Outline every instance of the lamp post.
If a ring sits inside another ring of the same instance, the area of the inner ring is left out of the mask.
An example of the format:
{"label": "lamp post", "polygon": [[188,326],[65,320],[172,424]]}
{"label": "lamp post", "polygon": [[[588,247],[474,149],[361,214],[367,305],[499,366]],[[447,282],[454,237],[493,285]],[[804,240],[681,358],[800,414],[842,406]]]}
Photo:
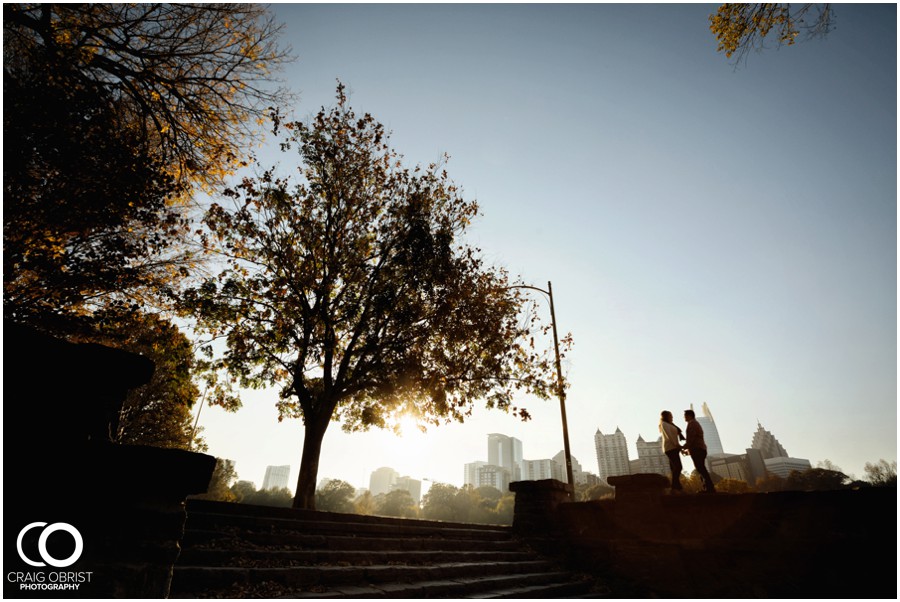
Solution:
{"label": "lamp post", "polygon": [[570,494],[574,494],[574,482],[568,432],[566,411],[565,404],[565,393],[561,368],[561,362],[559,348],[557,328],[552,290],[552,284],[548,280],[548,289],[546,290],[530,285],[515,285],[507,288],[519,288],[535,290],[546,295],[549,299],[551,315],[551,320],[554,342],[556,370],[557,372],[557,390],[560,403],[560,407],[562,423],[567,481],[570,488]]}

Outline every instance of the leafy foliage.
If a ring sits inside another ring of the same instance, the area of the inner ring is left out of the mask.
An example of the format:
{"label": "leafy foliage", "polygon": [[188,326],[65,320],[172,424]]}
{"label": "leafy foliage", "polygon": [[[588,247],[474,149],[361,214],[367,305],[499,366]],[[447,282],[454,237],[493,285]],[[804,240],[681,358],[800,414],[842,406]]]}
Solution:
{"label": "leafy foliage", "polygon": [[285,93],[272,85],[271,75],[289,56],[276,42],[280,30],[262,4],[127,4],[4,4],[4,59],[25,60],[42,53],[69,67],[73,85],[93,91],[112,106],[118,125],[155,152],[180,183],[190,180],[215,181],[235,165],[242,145],[252,132],[251,121],[269,106],[284,101]]}
{"label": "leafy foliage", "polygon": [[252,483],[244,481],[237,481],[230,489],[234,497],[234,501],[238,503],[278,507],[290,507],[292,502],[292,496],[290,492],[287,488],[276,488],[256,490]]}
{"label": "leafy foliage", "polygon": [[414,500],[408,491],[401,489],[397,489],[381,496],[377,496],[376,515],[405,518],[414,518],[419,514]]}
{"label": "leafy foliage", "polygon": [[222,255],[226,269],[187,292],[184,301],[202,329],[224,340],[227,348],[215,366],[224,371],[213,402],[233,409],[239,406],[236,387],[280,387],[279,418],[302,418],[306,430],[295,506],[314,508],[314,487],[322,438],[331,419],[340,420],[347,431],[388,426],[399,413],[413,414],[423,425],[465,420],[477,400],[528,419],[528,412],[512,405],[518,391],[547,398],[557,385],[548,351],[537,351],[533,337],[543,329],[518,289],[512,289],[506,272],[486,266],[476,250],[460,242],[460,237],[477,214],[477,204],[465,201],[439,165],[403,169],[401,157],[388,147],[386,131],[369,113],[359,118],[348,105],[342,84],[338,86],[337,107],[322,110],[308,123],[286,123],[282,150],[299,152],[302,182],[278,178],[271,169],[225,193],[231,207],[214,204],[205,216],[204,245]]}
{"label": "leafy foliage", "polygon": [[747,52],[754,49],[761,50],[764,46],[764,40],[771,32],[776,36],[778,45],[794,45],[801,31],[806,31],[807,37],[824,37],[834,26],[834,13],[829,4],[820,5],[810,4],[796,6],[788,4],[723,4],[718,7],[717,12],[709,17],[711,32],[715,35],[718,42],[717,51],[724,51],[728,59],[735,55],[738,61],[745,57]]}
{"label": "leafy foliage", "polygon": [[199,393],[193,380],[194,354],[191,342],[174,324],[157,316],[142,314],[130,314],[123,316],[114,314],[101,317],[96,331],[87,336],[75,338],[107,345],[140,354],[152,360],[156,368],[150,382],[129,392],[120,413],[118,428],[113,440],[121,443],[204,451],[206,446],[194,433],[191,409]]}
{"label": "leafy foliage", "polygon": [[233,460],[217,458],[216,465],[214,470],[206,493],[190,497],[219,501],[232,502],[236,500],[235,494],[232,490],[232,483],[236,480],[237,476]]}
{"label": "leafy foliage", "polygon": [[177,262],[161,260],[174,237],[185,230],[186,222],[181,212],[166,202],[179,191],[173,179],[164,173],[162,164],[149,155],[133,132],[122,128],[102,89],[82,85],[64,60],[36,51],[27,65],[4,65],[4,134],[7,151],[4,155],[4,316],[58,333],[71,319],[86,315],[98,307],[135,306],[143,299],[142,292],[157,288],[168,279]]}
{"label": "leafy foliage", "polygon": [[355,487],[346,481],[338,480],[330,480],[320,489],[316,492],[316,506],[318,510],[345,513],[353,513],[355,510],[353,499],[355,495]]}
{"label": "leafy foliage", "polygon": [[897,461],[889,462],[881,458],[877,463],[866,463],[864,467],[866,475],[866,480],[874,486],[882,486],[897,487]]}
{"label": "leafy foliage", "polygon": [[494,488],[490,487],[475,488],[470,486],[458,487],[441,483],[434,483],[424,497],[422,503],[422,516],[427,519],[454,522],[490,524],[511,524],[513,519],[514,501],[514,494],[510,493],[503,494]]}

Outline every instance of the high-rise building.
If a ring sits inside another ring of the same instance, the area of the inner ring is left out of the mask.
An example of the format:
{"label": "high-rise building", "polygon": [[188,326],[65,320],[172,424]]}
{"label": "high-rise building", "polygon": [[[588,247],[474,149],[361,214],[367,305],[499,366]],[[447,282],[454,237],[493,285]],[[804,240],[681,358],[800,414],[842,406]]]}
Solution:
{"label": "high-rise building", "polygon": [[[576,484],[584,483],[586,479],[585,474],[580,464],[576,458],[573,456],[571,457],[573,478]],[[563,478],[558,479],[565,483],[567,479],[565,478],[566,472],[565,451],[562,450],[552,458],[554,462],[558,463],[562,468],[562,472]]]}
{"label": "high-rise building", "polygon": [[785,449],[771,433],[762,427],[758,421],[758,429],[754,434],[752,439],[751,448],[759,450],[762,454],[764,460],[775,458],[788,457],[788,453]]}
{"label": "high-rise building", "polygon": [[504,468],[509,472],[511,481],[517,481],[523,478],[522,464],[523,460],[522,445],[521,441],[515,438],[500,434],[495,433],[488,435],[488,464]]}
{"label": "high-rise building", "polygon": [[628,449],[624,434],[617,426],[616,432],[609,435],[603,435],[598,428],[595,437],[595,446],[598,462],[599,476],[605,483],[610,476],[630,475]]}
{"label": "high-rise building", "polygon": [[504,493],[509,491],[510,475],[509,471],[504,467],[490,464],[486,464],[479,467],[477,471],[477,478],[476,487],[489,486],[493,487]]}
{"label": "high-rise building", "polygon": [[400,476],[391,486],[391,491],[398,490],[403,490],[408,492],[418,506],[420,502],[421,498],[421,481],[412,478],[408,476]]}
{"label": "high-rise building", "polygon": [[289,479],[290,465],[277,466],[273,466],[267,466],[262,486],[263,490],[287,488]]}
{"label": "high-rise building", "polygon": [[[702,403],[702,416],[694,416],[702,428],[704,433],[704,440],[707,446],[708,458],[725,453],[720,438],[715,422],[706,402]],[[690,408],[693,409],[693,403]]]}
{"label": "high-rise building", "polygon": [[753,487],[758,480],[766,476],[766,467],[760,451],[753,449],[747,449],[745,454],[741,455],[733,454],[723,454],[709,460],[711,473],[715,473],[718,477],[744,481]]}
{"label": "high-rise building", "polygon": [[543,459],[541,460],[525,460],[523,463],[524,469],[523,480],[536,480],[555,479],[564,482],[566,481],[565,470],[564,465],[561,465],[553,459]]}
{"label": "high-rise building", "polygon": [[646,441],[639,435],[636,444],[639,462],[639,473],[653,473],[668,476],[670,472],[668,460],[662,449],[662,438],[660,437],[654,441]]}
{"label": "high-rise building", "polygon": [[478,487],[478,471],[480,467],[487,465],[487,462],[480,461],[464,464],[464,485],[470,485],[474,487]]}
{"label": "high-rise building", "polygon": [[371,473],[369,490],[373,496],[389,493],[392,489],[393,485],[398,481],[399,475],[394,469],[387,467],[381,467]]}
{"label": "high-rise building", "polygon": [[805,459],[785,457],[776,457],[774,458],[766,458],[764,461],[766,470],[771,473],[783,478],[787,478],[794,471],[803,472],[812,468],[809,460]]}

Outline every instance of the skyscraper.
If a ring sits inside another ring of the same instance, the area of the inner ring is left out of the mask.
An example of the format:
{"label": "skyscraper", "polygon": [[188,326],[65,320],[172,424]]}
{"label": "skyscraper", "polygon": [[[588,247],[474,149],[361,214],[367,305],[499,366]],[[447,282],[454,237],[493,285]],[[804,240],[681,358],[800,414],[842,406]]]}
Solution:
{"label": "skyscraper", "polygon": [[771,433],[762,427],[758,421],[758,429],[754,434],[752,439],[751,448],[756,449],[761,451],[764,460],[773,458],[788,457],[788,454],[785,449]]}
{"label": "skyscraper", "polygon": [[668,459],[662,451],[662,438],[660,437],[654,441],[645,441],[639,434],[636,444],[639,461],[639,469],[641,473],[654,473],[666,476],[670,475],[670,469]]}
{"label": "skyscraper", "polygon": [[501,467],[507,470],[510,476],[510,481],[517,481],[523,479],[523,470],[522,465],[523,461],[522,442],[515,438],[500,434],[496,433],[488,435],[488,464]]}
{"label": "skyscraper", "polygon": [[373,496],[389,493],[392,489],[393,485],[398,481],[399,475],[394,469],[387,467],[381,467],[371,473],[369,490]]}
{"label": "skyscraper", "polygon": [[408,492],[416,504],[417,506],[421,500],[421,481],[407,476],[400,476],[391,487],[391,491],[398,490],[404,490]]}
{"label": "skyscraper", "polygon": [[262,487],[263,490],[287,488],[290,469],[290,465],[276,466],[269,465],[266,469]]}
{"label": "skyscraper", "polygon": [[617,426],[616,433],[609,435],[603,435],[598,428],[595,437],[595,446],[598,463],[599,476],[604,482],[610,477],[630,474],[627,444],[625,436]]}
{"label": "skyscraper", "polygon": [[[586,482],[586,476],[580,464],[576,458],[573,455],[571,458],[573,478],[576,484]],[[552,458],[553,461],[560,465],[562,471],[561,473],[563,476],[559,480],[566,483],[566,466],[565,451],[562,450]]]}
{"label": "skyscraper", "polygon": [[477,488],[478,486],[478,470],[483,466],[487,465],[487,462],[481,461],[475,461],[475,462],[464,464],[464,485],[470,485]]}
{"label": "skyscraper", "polygon": [[[695,418],[702,428],[704,433],[704,439],[707,446],[708,457],[725,454],[715,422],[707,404],[704,402],[702,405],[702,412],[703,416],[696,416]],[[690,408],[693,409],[693,403]]]}
{"label": "skyscraper", "polygon": [[555,479],[564,482],[566,478],[564,465],[561,465],[553,459],[544,459],[540,460],[524,460],[524,469],[523,480],[534,480]]}

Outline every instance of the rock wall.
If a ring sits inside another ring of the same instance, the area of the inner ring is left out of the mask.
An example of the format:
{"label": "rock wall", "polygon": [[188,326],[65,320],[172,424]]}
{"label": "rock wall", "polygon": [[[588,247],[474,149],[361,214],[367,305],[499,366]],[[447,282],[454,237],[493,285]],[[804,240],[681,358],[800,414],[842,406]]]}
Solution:
{"label": "rock wall", "polygon": [[[528,502],[529,489],[517,491],[515,529],[543,551],[565,558],[570,565],[616,584],[615,591],[631,591],[635,597],[730,598],[738,597],[897,598],[897,518],[896,489],[880,488],[818,492],[786,492],[762,494],[665,495],[663,490],[639,481],[650,475],[633,475],[639,478],[617,484],[617,499],[582,503],[561,502],[553,509]],[[561,482],[538,482],[555,491]],[[543,529],[523,529],[519,526],[541,524]]]}

